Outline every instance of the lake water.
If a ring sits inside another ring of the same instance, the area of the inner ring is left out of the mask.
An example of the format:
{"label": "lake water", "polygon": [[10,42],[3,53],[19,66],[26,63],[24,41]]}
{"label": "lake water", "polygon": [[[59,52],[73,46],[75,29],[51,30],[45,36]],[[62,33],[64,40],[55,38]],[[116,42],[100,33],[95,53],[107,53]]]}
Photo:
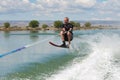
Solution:
{"label": "lake water", "polygon": [[60,36],[58,36],[58,32],[50,31],[42,31],[36,32],[22,31],[4,32],[0,31],[0,54],[3,54],[12,50],[19,48],[23,46],[32,44],[36,42],[40,42],[37,44],[32,46],[15,53],[0,58],[0,80],[120,80],[120,47],[119,49],[120,43],[120,30],[85,30],[87,31],[82,30],[80,31],[74,31],[74,38],[71,45],[70,49],[59,48],[49,45],[49,41],[55,42],[53,43],[61,44]]}

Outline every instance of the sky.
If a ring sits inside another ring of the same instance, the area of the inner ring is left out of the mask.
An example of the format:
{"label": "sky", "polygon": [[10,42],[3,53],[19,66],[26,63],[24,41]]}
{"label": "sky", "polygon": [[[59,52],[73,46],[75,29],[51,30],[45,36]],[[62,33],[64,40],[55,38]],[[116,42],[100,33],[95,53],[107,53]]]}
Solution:
{"label": "sky", "polygon": [[72,20],[115,20],[120,21],[120,0],[0,0],[0,20],[63,20],[64,17],[68,17]]}

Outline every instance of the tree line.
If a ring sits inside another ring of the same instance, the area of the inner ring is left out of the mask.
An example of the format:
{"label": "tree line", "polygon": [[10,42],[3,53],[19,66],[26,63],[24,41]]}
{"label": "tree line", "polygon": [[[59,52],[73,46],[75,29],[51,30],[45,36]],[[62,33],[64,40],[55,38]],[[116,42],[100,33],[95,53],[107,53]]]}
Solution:
{"label": "tree line", "polygon": [[[82,27],[81,24],[79,22],[71,21],[70,22],[73,26],[77,28],[84,27],[89,27],[87,28],[91,27],[91,23],[89,22],[84,23],[84,25]],[[33,21],[30,21],[27,27],[34,28],[40,27],[38,26],[40,25],[39,21],[35,20],[31,20]],[[53,26],[56,28],[60,28],[63,23],[62,21],[58,20],[56,21],[54,21]],[[4,28],[10,28],[11,26],[9,22],[5,22],[4,24]],[[49,26],[46,24],[42,24],[41,28],[42,27],[44,29],[48,28]]]}

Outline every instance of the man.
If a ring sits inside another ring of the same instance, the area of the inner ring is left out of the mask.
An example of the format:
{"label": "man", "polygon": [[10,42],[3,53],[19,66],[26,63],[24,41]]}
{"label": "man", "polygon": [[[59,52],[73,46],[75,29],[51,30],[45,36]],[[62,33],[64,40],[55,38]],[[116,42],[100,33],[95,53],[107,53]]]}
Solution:
{"label": "man", "polygon": [[68,41],[68,47],[69,47],[73,38],[73,31],[72,33],[73,29],[73,25],[69,23],[69,19],[70,18],[66,17],[64,19],[64,24],[62,25],[62,29],[60,33],[60,34],[63,44],[60,46],[65,47],[66,47],[66,41]]}

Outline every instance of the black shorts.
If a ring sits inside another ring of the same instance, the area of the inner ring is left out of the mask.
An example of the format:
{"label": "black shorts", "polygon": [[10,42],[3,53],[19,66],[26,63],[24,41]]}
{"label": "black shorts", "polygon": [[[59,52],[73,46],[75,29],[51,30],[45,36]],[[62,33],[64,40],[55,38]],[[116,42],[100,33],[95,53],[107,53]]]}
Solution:
{"label": "black shorts", "polygon": [[[68,37],[66,32],[64,35],[65,42],[66,41],[68,41]],[[70,41],[74,40],[73,39],[73,33],[71,31],[71,40]]]}

